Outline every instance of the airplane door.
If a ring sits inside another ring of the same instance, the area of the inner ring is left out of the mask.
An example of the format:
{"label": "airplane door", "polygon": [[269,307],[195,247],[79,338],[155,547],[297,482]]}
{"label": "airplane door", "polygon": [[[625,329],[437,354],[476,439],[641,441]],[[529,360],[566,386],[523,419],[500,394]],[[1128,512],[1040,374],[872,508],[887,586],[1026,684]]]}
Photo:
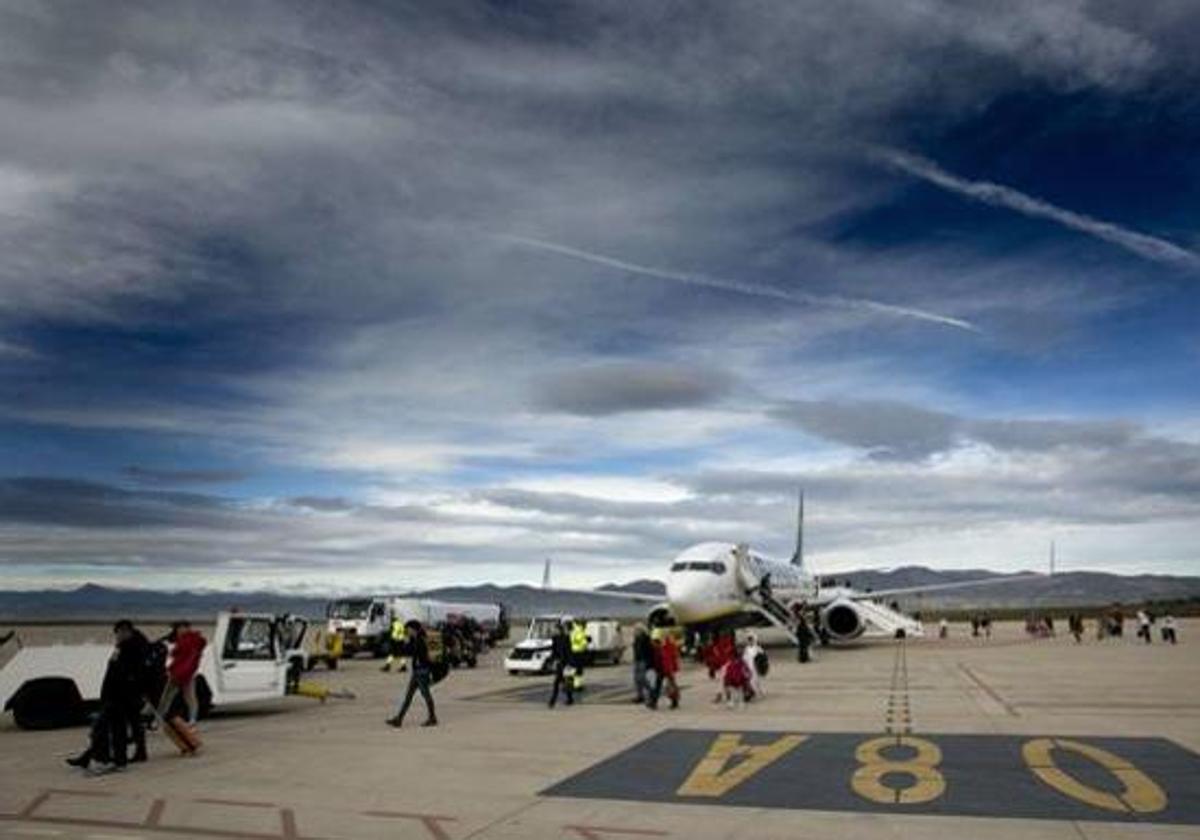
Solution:
{"label": "airplane door", "polygon": [[248,699],[281,695],[285,667],[278,659],[275,623],[267,617],[243,616],[233,615],[229,620],[219,667],[222,692],[233,699]]}

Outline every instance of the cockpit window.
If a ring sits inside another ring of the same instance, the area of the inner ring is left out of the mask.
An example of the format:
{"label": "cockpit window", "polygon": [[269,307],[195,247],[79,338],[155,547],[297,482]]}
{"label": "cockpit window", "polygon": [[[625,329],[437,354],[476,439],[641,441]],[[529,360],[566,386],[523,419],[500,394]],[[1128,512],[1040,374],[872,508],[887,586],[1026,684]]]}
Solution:
{"label": "cockpit window", "polygon": [[726,565],[718,560],[717,562],[678,562],[672,565],[671,572],[682,571],[708,571],[720,575],[726,573]]}

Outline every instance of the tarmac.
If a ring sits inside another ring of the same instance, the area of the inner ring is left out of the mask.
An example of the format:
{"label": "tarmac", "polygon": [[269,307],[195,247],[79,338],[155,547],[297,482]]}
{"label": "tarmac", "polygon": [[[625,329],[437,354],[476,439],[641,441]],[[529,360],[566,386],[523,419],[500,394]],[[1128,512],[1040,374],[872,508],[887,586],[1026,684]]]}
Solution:
{"label": "tarmac", "polygon": [[787,648],[773,649],[765,696],[738,709],[712,702],[716,688],[699,665],[686,665],[681,708],[650,710],[633,704],[628,664],[591,670],[582,702],[548,710],[549,678],[508,676],[494,651],[474,670],[457,670],[435,688],[440,727],[419,728],[424,713],[419,698],[403,730],[384,725],[408,679],[363,658],[308,676],[358,696],[324,703],[298,697],[215,715],[200,725],[205,748],[195,758],[180,757],[163,737],[151,735],[151,760],[128,771],[93,777],[64,766],[62,759],[83,747],[85,730],[18,731],[6,714],[0,726],[0,838],[270,838],[277,840],[396,838],[835,838],[842,840],[936,837],[1108,840],[1200,837],[1200,620],[1179,621],[1180,644],[1027,638],[1019,624],[999,624],[991,640],[970,638],[969,629],[954,625],[950,640],[879,641],[816,651],[816,661],[800,666]]}

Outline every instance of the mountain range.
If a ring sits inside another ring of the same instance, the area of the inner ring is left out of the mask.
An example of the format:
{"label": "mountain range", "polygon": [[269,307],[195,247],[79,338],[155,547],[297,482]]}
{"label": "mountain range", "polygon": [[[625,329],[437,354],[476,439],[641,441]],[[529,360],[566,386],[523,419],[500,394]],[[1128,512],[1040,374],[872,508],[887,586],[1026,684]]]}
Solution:
{"label": "mountain range", "polygon": [[[207,619],[220,610],[229,608],[323,616],[326,598],[273,592],[161,591],[113,588],[88,583],[73,590],[0,591],[0,624],[25,621],[98,620],[127,616],[140,619],[168,619],[174,617]],[[901,599],[905,609],[949,608],[953,609],[1093,605],[1200,599],[1200,576],[1139,575],[1128,576],[1097,572],[1078,571],[1055,574],[1052,578],[1024,580],[1001,585],[933,593]],[[526,617],[539,612],[562,612],[637,618],[646,615],[647,605],[602,597],[546,591],[527,585],[503,586],[484,584],[436,588],[415,595],[443,600],[505,603],[511,615]],[[870,591],[952,583],[965,580],[1004,577],[984,570],[941,571],[912,565],[887,571],[869,570],[836,574],[837,581]],[[602,586],[600,591],[663,595],[665,585],[655,580],[639,580],[624,584]]]}

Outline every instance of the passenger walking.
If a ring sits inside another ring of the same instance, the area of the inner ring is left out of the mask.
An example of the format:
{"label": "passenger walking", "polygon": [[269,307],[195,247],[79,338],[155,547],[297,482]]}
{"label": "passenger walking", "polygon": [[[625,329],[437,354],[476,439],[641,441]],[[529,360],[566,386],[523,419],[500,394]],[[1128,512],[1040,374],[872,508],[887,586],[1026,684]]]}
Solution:
{"label": "passenger walking", "polygon": [[764,650],[759,644],[755,634],[749,634],[747,639],[742,658],[748,672],[750,688],[755,696],[763,696],[762,678],[766,673],[766,654]]}
{"label": "passenger walking", "polygon": [[201,634],[192,629],[188,621],[176,621],[168,638],[171,643],[170,659],[167,665],[167,679],[157,706],[158,717],[167,718],[176,697],[181,694],[186,708],[188,724],[195,726],[199,716],[199,704],[196,692],[196,677],[207,642]]}
{"label": "passenger walking", "polygon": [[680,651],[673,635],[668,632],[653,641],[654,657],[655,683],[647,704],[652,709],[656,708],[665,683],[671,709],[675,709],[679,706],[680,693],[676,679],[680,664]]}
{"label": "passenger walking", "polygon": [[1162,641],[1174,645],[1177,643],[1175,618],[1169,613],[1163,616],[1161,631]]}
{"label": "passenger walking", "polygon": [[565,691],[565,699],[566,705],[572,705],[574,701],[574,686],[573,675],[567,673],[573,659],[571,639],[567,629],[568,620],[564,619],[558,626],[552,639],[551,657],[554,670],[554,678],[552,690],[548,705],[552,709],[556,704],[561,686]]}
{"label": "passenger walking", "polygon": [[990,639],[992,635],[992,621],[990,614],[984,613],[981,619],[981,626],[983,630],[985,638]]}
{"label": "passenger walking", "polygon": [[799,614],[796,632],[798,643],[798,661],[801,663],[808,663],[811,659],[809,651],[813,641],[813,634],[803,614]]}
{"label": "passenger walking", "polygon": [[89,745],[80,755],[67,759],[68,765],[88,769],[92,761],[109,766],[104,769],[124,769],[129,761],[128,742],[131,730],[135,744],[135,761],[146,760],[145,734],[139,718],[140,711],[145,702],[146,666],[150,651],[150,642],[129,620],[119,620],[113,628],[115,644],[102,681],[100,697],[101,709],[91,729]]}
{"label": "passenger walking", "polygon": [[747,699],[750,690],[749,675],[742,657],[742,651],[739,646],[734,656],[726,663],[722,677],[722,682],[725,701],[729,709],[740,705]]}
{"label": "passenger walking", "polygon": [[633,677],[636,696],[634,702],[640,704],[646,703],[651,695],[651,690],[647,680],[647,671],[653,667],[654,652],[651,639],[645,627],[640,624],[636,626],[633,647]]}
{"label": "passenger walking", "polygon": [[430,657],[426,632],[421,623],[411,619],[405,626],[406,645],[404,650],[411,662],[411,674],[404,699],[395,716],[385,721],[390,725],[398,728],[402,726],[404,718],[412,702],[415,693],[420,692],[427,709],[427,718],[421,725],[425,727],[438,726],[434,703],[430,688],[432,681],[432,663]]}
{"label": "passenger walking", "polygon": [[1146,644],[1151,644],[1152,640],[1151,627],[1151,621],[1149,615],[1144,609],[1139,609],[1136,615],[1136,619],[1138,624],[1138,636],[1142,638]]}
{"label": "passenger walking", "polygon": [[947,619],[943,617],[939,622],[939,639],[947,639],[949,626]]}

